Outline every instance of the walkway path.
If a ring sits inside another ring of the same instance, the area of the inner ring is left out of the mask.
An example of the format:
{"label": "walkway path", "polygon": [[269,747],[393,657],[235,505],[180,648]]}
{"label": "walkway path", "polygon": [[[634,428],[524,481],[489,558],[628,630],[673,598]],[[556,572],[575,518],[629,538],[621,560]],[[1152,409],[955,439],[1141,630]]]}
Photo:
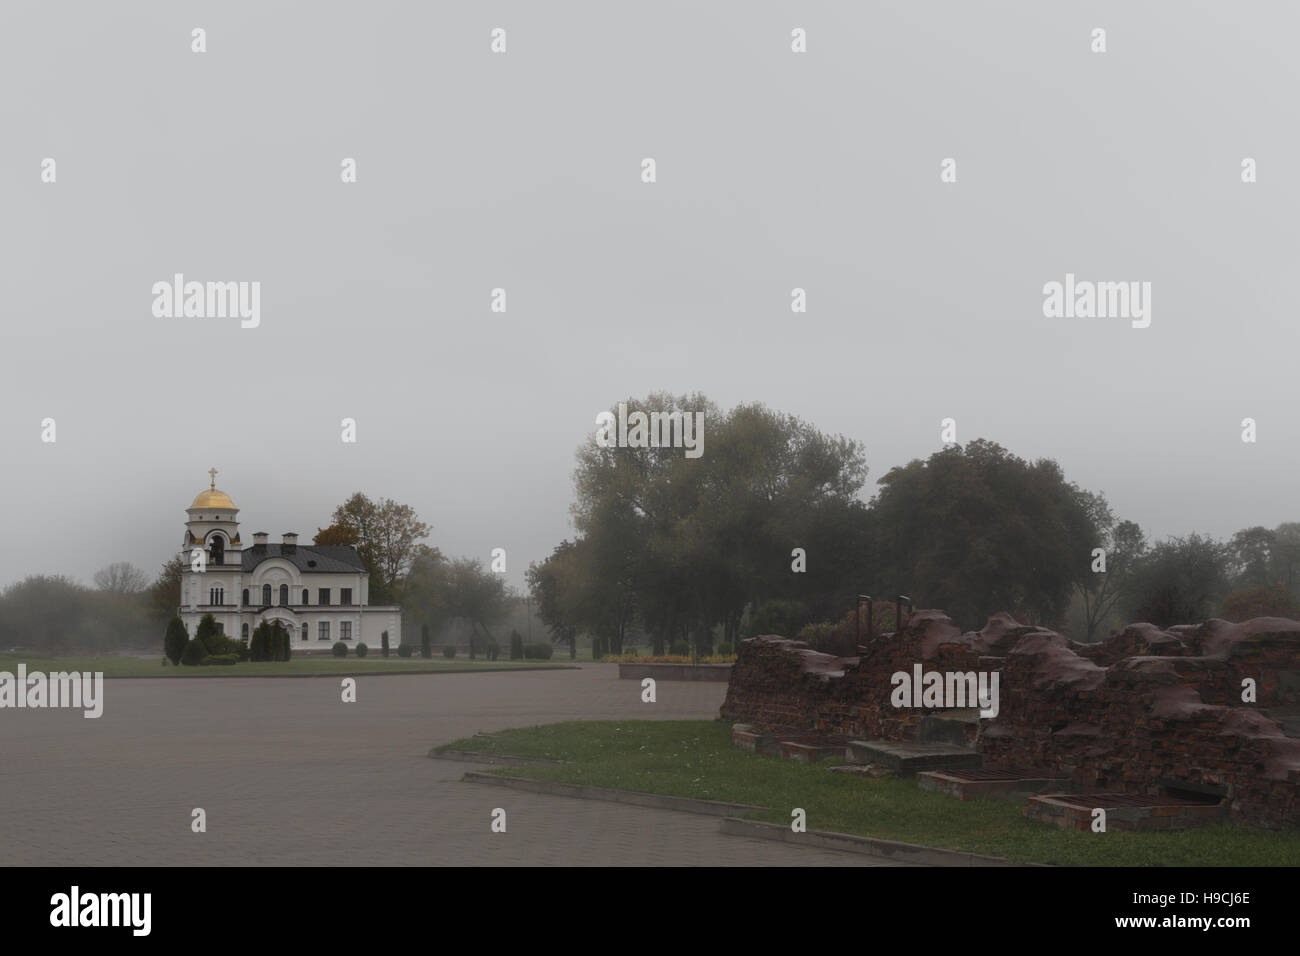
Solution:
{"label": "walkway path", "polygon": [[[886,860],[721,835],[716,818],[522,792],[459,782],[469,764],[427,759],[430,746],[481,731],[573,719],[713,718],[723,700],[725,684],[660,682],[655,706],[641,704],[639,682],[618,680],[616,666],[587,664],[581,670],[370,677],[359,679],[356,704],[341,703],[339,679],[263,679],[107,680],[103,717],[85,720],[79,711],[0,710],[0,859],[7,865],[367,865],[495,864],[554,865],[890,865]],[[508,833],[490,833],[490,815],[495,806],[507,809]],[[207,833],[191,833],[191,810],[206,810]]]}

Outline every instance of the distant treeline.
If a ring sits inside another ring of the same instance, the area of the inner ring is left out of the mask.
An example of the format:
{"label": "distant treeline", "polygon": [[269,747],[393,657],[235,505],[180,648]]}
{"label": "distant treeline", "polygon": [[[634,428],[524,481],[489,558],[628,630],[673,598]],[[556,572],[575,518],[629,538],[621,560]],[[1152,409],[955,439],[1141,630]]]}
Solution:
{"label": "distant treeline", "polygon": [[[506,648],[516,630],[523,640],[546,637],[541,619],[531,621],[526,599],[506,586],[503,576],[474,558],[449,559],[422,541],[431,531],[410,506],[356,493],[334,511],[331,525],[317,530],[314,544],[355,546],[370,574],[370,603],[402,606],[404,642],[418,645],[426,627],[435,643],[467,645],[473,654],[495,645]],[[55,654],[101,654],[133,649],[161,650],[167,626],[180,604],[180,582],[187,565],[178,555],[163,565],[155,580],[126,562],[114,563],[96,574],[91,588],[62,575],[33,575],[0,591],[0,651],[15,648]]]}
{"label": "distant treeline", "polygon": [[[1028,462],[987,440],[952,446],[884,473],[870,502],[861,499],[868,471],[864,446],[755,403],[723,412],[705,397],[656,394],[626,403],[631,411],[704,413],[708,438],[698,459],[672,447],[603,447],[593,439],[578,448],[573,515],[578,534],[528,569],[529,597],[517,596],[480,558],[449,559],[421,541],[431,532],[411,507],[357,493],[339,506],[314,543],[355,546],[370,572],[370,603],[401,605],[405,642],[417,643],[427,628],[435,642],[504,647],[512,631],[539,640],[543,625],[554,642],[591,641],[598,653],[617,653],[630,644],[659,653],[684,642],[702,653],[756,633],[816,636],[851,627],[856,595],[869,594],[884,606],[904,594],[918,607],[944,609],[962,628],[981,628],[989,615],[1003,610],[1085,640],[1098,640],[1122,622],[1147,621],[1162,627],[1209,618],[1300,615],[1300,523],[1247,528],[1222,541],[1194,533],[1150,544],[1136,522],[1116,519],[1103,495],[1081,489],[1050,458]],[[161,649],[165,627],[180,602],[180,557],[167,562],[153,581],[127,563],[109,565],[88,588],[61,576],[32,576],[0,592],[0,651],[15,647],[54,653],[106,653],[128,648]],[[892,610],[880,606],[876,624],[892,628]]]}
{"label": "distant treeline", "polygon": [[528,571],[531,592],[555,640],[569,640],[582,633],[611,653],[631,642],[660,652],[685,640],[700,651],[778,626],[787,637],[850,619],[858,593],[889,603],[902,593],[918,607],[943,609],[963,627],[981,627],[990,614],[1008,610],[1024,620],[1064,630],[1081,640],[1098,640],[1115,624],[1140,619],[1165,627],[1218,615],[1294,614],[1300,561],[1300,523],[1245,529],[1224,543],[1196,534],[1149,545],[1137,524],[1116,519],[1103,495],[1081,489],[1050,458],[1029,462],[986,440],[954,445],[885,473],[869,503],[859,497],[867,476],[864,446],[760,405],[743,405],[724,413],[703,396],[658,395],[626,400],[629,410],[703,412],[709,429],[705,455],[694,460],[673,448],[603,447],[592,441],[578,448],[573,513],[578,534]]}
{"label": "distant treeline", "polygon": [[167,564],[152,583],[143,572],[124,562],[112,564],[94,575],[94,587],[88,587],[62,575],[34,575],[7,587],[0,595],[0,651],[16,648],[54,654],[105,653],[160,645],[167,623],[179,604],[180,560]]}

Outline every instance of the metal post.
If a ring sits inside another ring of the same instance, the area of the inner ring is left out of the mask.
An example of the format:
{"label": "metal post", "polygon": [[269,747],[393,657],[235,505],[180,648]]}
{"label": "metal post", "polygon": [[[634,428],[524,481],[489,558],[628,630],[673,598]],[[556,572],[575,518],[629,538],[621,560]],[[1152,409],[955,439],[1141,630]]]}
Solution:
{"label": "metal post", "polygon": [[912,609],[912,602],[909,597],[902,595],[896,595],[896,629],[895,633],[901,632],[903,624],[902,622],[901,607],[905,602],[909,609],[909,615]]}
{"label": "metal post", "polygon": [[857,645],[861,643],[861,629],[860,612],[864,601],[868,611],[868,638],[871,639],[872,633],[872,598],[868,595],[858,594],[855,609],[855,652]]}

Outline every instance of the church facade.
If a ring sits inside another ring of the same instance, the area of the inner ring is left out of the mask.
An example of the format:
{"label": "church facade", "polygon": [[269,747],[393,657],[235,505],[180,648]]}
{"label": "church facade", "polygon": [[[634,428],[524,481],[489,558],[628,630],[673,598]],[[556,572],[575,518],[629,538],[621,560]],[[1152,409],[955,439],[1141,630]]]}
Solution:
{"label": "church facade", "polygon": [[251,546],[242,543],[237,517],[239,510],[225,492],[215,488],[216,471],[212,468],[210,487],[200,493],[189,508],[181,556],[186,568],[182,576],[180,617],[192,637],[202,616],[210,612],[225,635],[246,641],[262,621],[279,621],[291,632],[294,650],[329,650],[337,640],[353,646],[364,642],[378,654],[385,630],[394,652],[401,642],[401,609],[396,606],[372,606],[368,604],[369,575],[354,546],[298,545],[297,533],[283,532],[280,543],[269,543],[267,532],[254,532]]}

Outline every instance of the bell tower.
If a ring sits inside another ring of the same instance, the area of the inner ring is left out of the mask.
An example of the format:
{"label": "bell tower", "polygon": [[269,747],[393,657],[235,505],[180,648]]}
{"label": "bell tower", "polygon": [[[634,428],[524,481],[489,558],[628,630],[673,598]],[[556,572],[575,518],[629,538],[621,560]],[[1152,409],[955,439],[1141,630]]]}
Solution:
{"label": "bell tower", "polygon": [[207,567],[212,570],[233,566],[238,569],[241,562],[241,543],[239,538],[237,515],[239,510],[228,495],[215,487],[216,468],[209,469],[210,487],[198,494],[187,511],[186,531],[182,546],[181,557],[187,568],[192,568],[194,548],[203,549]]}

